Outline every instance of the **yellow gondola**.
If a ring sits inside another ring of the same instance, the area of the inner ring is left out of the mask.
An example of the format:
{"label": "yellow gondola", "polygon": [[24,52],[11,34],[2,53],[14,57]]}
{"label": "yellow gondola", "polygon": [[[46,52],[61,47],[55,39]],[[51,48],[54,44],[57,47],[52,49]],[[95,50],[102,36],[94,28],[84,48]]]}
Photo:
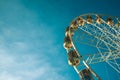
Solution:
{"label": "yellow gondola", "polygon": [[77,20],[77,24],[80,26],[84,26],[85,23],[82,17],[78,17]]}
{"label": "yellow gondola", "polygon": [[88,68],[84,69],[79,72],[79,74],[81,78],[81,80],[94,80],[92,74]]}
{"label": "yellow gondola", "polygon": [[92,17],[89,15],[87,15],[87,19],[86,20],[88,24],[91,24],[92,22]]}
{"label": "yellow gondola", "polygon": [[111,26],[115,23],[113,22],[112,18],[109,17],[109,19],[108,17],[106,23]]}
{"label": "yellow gondola", "polygon": [[96,23],[101,24],[102,22],[102,20],[100,16],[97,16],[96,19]]}
{"label": "yellow gondola", "polygon": [[70,27],[72,28],[70,29],[77,29],[78,27],[77,21],[75,20],[73,21],[72,22]]}
{"label": "yellow gondola", "polygon": [[67,49],[72,48],[72,44],[69,36],[66,36],[64,39],[64,44],[63,45],[65,49]]}
{"label": "yellow gondola", "polygon": [[65,36],[73,36],[74,35],[74,31],[69,27],[66,28]]}
{"label": "yellow gondola", "polygon": [[72,50],[68,52],[68,61],[69,65],[73,66],[77,66],[80,62],[79,57],[75,50]]}

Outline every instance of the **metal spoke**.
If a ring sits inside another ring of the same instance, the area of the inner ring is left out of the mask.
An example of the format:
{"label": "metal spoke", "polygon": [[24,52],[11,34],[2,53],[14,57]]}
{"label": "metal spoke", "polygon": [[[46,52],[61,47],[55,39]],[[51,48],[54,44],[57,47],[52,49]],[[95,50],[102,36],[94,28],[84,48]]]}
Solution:
{"label": "metal spoke", "polygon": [[[94,75],[94,78],[100,80],[101,80],[101,77],[92,69],[90,65],[93,64],[95,65],[96,64],[104,62],[108,64],[107,65],[111,66],[112,69],[120,74],[120,61],[117,60],[120,60],[120,22],[118,18],[116,17],[111,16],[107,15],[89,14],[84,14],[75,18],[71,23],[69,27],[66,32],[66,36],[64,44],[64,48],[65,48],[68,54],[68,59],[71,59],[68,61],[72,63],[69,64],[73,66],[75,70],[79,75],[82,80],[86,80],[84,76],[85,76],[84,71],[88,73],[90,76],[90,74]],[[91,48],[91,50],[95,50],[94,52],[90,52],[90,50],[84,52],[84,49],[83,52],[81,51],[83,48],[83,47],[87,48]],[[80,70],[82,67],[80,66],[83,66],[87,68],[85,69]],[[93,78],[92,76],[90,80],[93,80]],[[108,77],[108,72],[106,72],[107,74]],[[111,78],[106,78],[109,79]],[[69,41],[66,41],[67,40]],[[73,53],[70,53],[71,52]],[[81,52],[83,53],[80,53]]]}

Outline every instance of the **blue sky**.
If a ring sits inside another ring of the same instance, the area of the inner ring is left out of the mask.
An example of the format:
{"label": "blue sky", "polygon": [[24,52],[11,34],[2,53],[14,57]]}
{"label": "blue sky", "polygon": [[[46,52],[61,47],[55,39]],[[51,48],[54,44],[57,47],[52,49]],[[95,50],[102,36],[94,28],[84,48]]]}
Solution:
{"label": "blue sky", "polygon": [[[120,17],[119,5],[120,1],[118,0],[65,0],[58,0],[60,1],[54,0],[0,0],[0,53],[0,80],[79,80],[79,78],[77,74],[72,67],[68,65],[67,60],[67,55],[65,50],[63,47],[65,29],[75,17],[85,13],[92,13],[109,14],[111,15]],[[99,67],[96,68],[102,75],[102,72],[100,72]],[[105,80],[113,80],[114,77],[110,79],[102,79]]]}

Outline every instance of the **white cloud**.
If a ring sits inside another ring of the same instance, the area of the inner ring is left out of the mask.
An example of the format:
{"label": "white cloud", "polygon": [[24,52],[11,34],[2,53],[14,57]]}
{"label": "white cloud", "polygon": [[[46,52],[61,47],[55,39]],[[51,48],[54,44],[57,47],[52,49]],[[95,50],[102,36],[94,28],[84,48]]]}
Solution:
{"label": "white cloud", "polygon": [[[51,53],[52,52],[51,49],[54,50],[54,54],[56,54],[58,51],[53,48],[56,48],[52,46],[54,46],[54,42],[53,41],[54,37],[49,40],[51,42],[47,42],[48,38],[46,35],[43,40],[38,41],[36,37],[35,37],[37,33],[34,33],[34,35],[32,35],[32,38],[36,40],[35,41],[31,42],[28,35],[28,37],[26,41],[22,40],[20,42],[19,38],[18,40],[11,36],[13,36],[17,34],[25,34],[21,32],[20,33],[12,32],[13,33],[9,32],[11,33],[6,33],[5,35],[9,34],[10,38],[8,38],[10,41],[10,43],[9,43],[6,41],[7,37],[6,37],[3,35],[0,36],[5,37],[1,39],[0,52],[0,80],[56,80],[54,79],[61,80],[66,80],[66,78],[60,74],[59,73],[60,69],[56,67],[53,66],[55,65],[51,65],[52,61]],[[51,31],[48,30],[47,33],[50,37],[52,34],[51,35]],[[44,31],[40,33],[39,37],[42,37],[44,33]],[[33,48],[33,52],[29,51],[29,50]],[[4,31],[4,33],[9,30],[5,29]],[[35,50],[39,50],[36,54],[36,52],[34,53]],[[37,49],[36,45],[40,47]],[[21,37],[22,39],[22,36],[18,36]],[[49,61],[50,59],[51,61]],[[52,54],[53,56],[53,53]]]}
{"label": "white cloud", "polygon": [[[8,44],[12,46],[10,48],[8,47],[4,44],[6,42],[3,42],[2,46],[1,44],[0,54],[1,52],[0,57],[0,66],[1,64],[0,69],[1,69],[0,76],[0,80],[38,80],[36,79],[45,80],[52,80],[56,79],[58,80],[60,79],[65,80],[68,78],[63,76],[58,72],[62,69],[55,67],[53,66],[55,65],[51,65],[52,61],[53,63],[51,55],[57,55],[57,54],[59,50],[59,48],[57,49],[52,41],[54,40],[52,40],[49,42],[46,41],[47,37],[48,36],[44,37],[45,39],[46,40],[41,40],[42,43],[40,44],[39,42],[37,43],[41,45],[38,46],[42,48],[40,49],[39,50],[40,53],[34,54],[31,52],[30,53],[28,48],[32,47],[31,46],[31,43],[21,42],[16,41]],[[24,54],[19,53],[19,49],[20,50],[28,52]],[[14,47],[14,51],[10,52],[12,51],[10,50],[13,45]],[[53,35],[49,32],[51,31],[47,31],[48,34],[51,35]],[[62,60],[60,61],[55,61],[57,62],[61,62]],[[14,54],[11,52],[15,52]],[[58,64],[60,63],[55,63]]]}
{"label": "white cloud", "polygon": [[[6,12],[9,7],[12,6],[12,7],[16,13],[14,16],[18,16],[19,17],[17,20],[18,23],[15,23],[15,25],[10,23],[5,24],[4,20],[5,21],[13,20],[7,18],[12,18],[12,16],[10,15],[14,15],[8,11],[9,12],[4,14],[6,15],[5,16],[3,22],[0,21],[0,27],[1,25],[0,32],[0,44],[1,42],[0,49],[0,80],[68,80],[69,78],[60,74],[59,72],[63,70],[62,69],[51,64],[54,64],[54,62],[57,64],[65,62],[61,60],[59,61],[56,60],[56,62],[54,61],[59,52],[59,44],[55,44],[56,38],[56,33],[52,30],[50,26],[45,24],[35,25],[33,24],[35,23],[31,23],[31,20],[29,21],[29,17],[31,17],[30,19],[35,18],[35,15],[25,8],[24,7],[24,6],[20,4],[22,3],[14,2],[18,7],[16,7],[13,5],[11,5],[12,1],[10,4],[8,2],[5,6],[5,10],[2,11],[5,12]],[[28,13],[27,19],[25,18],[23,19],[26,19],[24,23],[24,20],[23,22],[18,20],[21,16],[18,15],[24,15],[24,12],[26,16]],[[23,14],[19,14],[18,12],[22,11],[22,10],[24,11]],[[5,4],[5,0],[3,3]],[[32,15],[33,17],[30,16]],[[15,13],[14,11],[13,13]],[[55,59],[53,59],[54,57]]]}
{"label": "white cloud", "polygon": [[44,80],[53,80],[55,79],[60,80],[58,79],[66,80],[65,77],[64,77],[58,73],[60,71],[55,67],[50,65],[49,63],[50,62],[46,60],[45,57],[37,57],[40,55],[33,55],[35,54],[31,55],[12,55],[8,53],[4,53],[0,54],[0,80],[35,80],[39,79]]}

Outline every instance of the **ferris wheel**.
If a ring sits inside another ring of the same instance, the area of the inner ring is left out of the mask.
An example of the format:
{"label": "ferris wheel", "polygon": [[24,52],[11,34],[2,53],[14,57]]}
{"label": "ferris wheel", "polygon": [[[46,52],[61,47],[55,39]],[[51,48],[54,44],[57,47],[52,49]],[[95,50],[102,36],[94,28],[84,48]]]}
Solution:
{"label": "ferris wheel", "polygon": [[[109,15],[97,14],[84,14],[75,18],[66,29],[64,41],[64,48],[66,49],[68,56],[68,61],[69,65],[71,65],[79,75],[81,80],[107,80],[102,78],[97,73],[91,66],[91,65],[95,65],[101,63],[105,63],[111,67],[118,75],[119,77],[117,80],[120,80],[120,27],[120,22],[118,17],[114,17]],[[84,49],[84,53],[83,51]],[[111,80],[110,78],[109,80]]]}

